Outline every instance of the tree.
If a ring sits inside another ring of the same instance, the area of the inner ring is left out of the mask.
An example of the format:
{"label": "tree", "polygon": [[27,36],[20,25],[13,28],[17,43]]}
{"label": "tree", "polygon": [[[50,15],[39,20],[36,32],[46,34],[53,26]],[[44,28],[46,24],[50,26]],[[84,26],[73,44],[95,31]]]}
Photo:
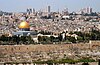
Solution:
{"label": "tree", "polygon": [[26,37],[27,43],[28,44],[33,44],[34,42],[31,37],[32,36],[28,36]]}
{"label": "tree", "polygon": [[76,43],[76,41],[75,37],[66,36],[68,37],[66,37],[70,42],[75,43]]}
{"label": "tree", "polygon": [[79,42],[83,42],[83,38],[80,36],[78,36],[77,41]]}
{"label": "tree", "polygon": [[53,42],[54,38],[53,36],[50,36],[50,41]]}
{"label": "tree", "polygon": [[21,36],[20,38],[20,42],[21,40],[24,45],[25,43],[27,40],[26,41],[26,36]]}
{"label": "tree", "polygon": [[3,34],[0,38],[1,41],[5,41],[6,40],[6,36],[4,35]]}
{"label": "tree", "polygon": [[84,62],[82,65],[89,65],[89,64]]}
{"label": "tree", "polygon": [[42,36],[38,36],[38,40],[39,42],[43,41]]}
{"label": "tree", "polygon": [[58,37],[59,41],[62,41],[62,35],[60,33]]}
{"label": "tree", "polygon": [[20,40],[18,36],[12,36],[12,41],[14,42],[18,42]]}
{"label": "tree", "polygon": [[49,60],[45,62],[49,65],[53,65],[53,61],[51,60]]}

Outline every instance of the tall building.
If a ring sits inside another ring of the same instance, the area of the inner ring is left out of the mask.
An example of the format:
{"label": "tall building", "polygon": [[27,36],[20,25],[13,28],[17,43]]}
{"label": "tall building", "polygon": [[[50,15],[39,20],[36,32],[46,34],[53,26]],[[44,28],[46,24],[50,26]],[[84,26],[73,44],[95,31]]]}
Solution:
{"label": "tall building", "polygon": [[92,12],[92,8],[91,7],[87,7],[87,9],[86,10],[88,14],[91,14]]}
{"label": "tall building", "polygon": [[35,9],[33,7],[32,13],[35,14]]}
{"label": "tall building", "polygon": [[90,13],[94,12],[93,11],[92,7],[91,9],[90,7]]}
{"label": "tall building", "polygon": [[87,7],[85,8],[84,8],[79,11],[81,14],[84,13],[91,14],[92,12],[92,8],[91,7]]}
{"label": "tall building", "polygon": [[51,7],[49,5],[47,8],[47,12],[50,13]]}
{"label": "tall building", "polygon": [[91,7],[87,7],[86,9],[86,13],[91,14],[92,12],[92,8]]}
{"label": "tall building", "polygon": [[32,13],[32,9],[31,8],[27,8],[27,13],[30,14]]}
{"label": "tall building", "polygon": [[49,13],[51,12],[51,8],[52,7],[48,6],[44,9],[44,12]]}
{"label": "tall building", "polygon": [[43,12],[42,15],[45,16],[50,16],[51,11],[51,7],[49,6],[47,6],[44,10],[43,8]]}

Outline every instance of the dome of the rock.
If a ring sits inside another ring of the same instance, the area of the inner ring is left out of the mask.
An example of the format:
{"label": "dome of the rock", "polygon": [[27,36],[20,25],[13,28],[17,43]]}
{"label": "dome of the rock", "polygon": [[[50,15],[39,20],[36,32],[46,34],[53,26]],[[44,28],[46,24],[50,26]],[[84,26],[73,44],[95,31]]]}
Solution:
{"label": "dome of the rock", "polygon": [[22,22],[20,23],[19,28],[24,29],[22,28],[26,29],[24,28],[30,28],[29,22],[28,24],[25,20],[24,22]]}

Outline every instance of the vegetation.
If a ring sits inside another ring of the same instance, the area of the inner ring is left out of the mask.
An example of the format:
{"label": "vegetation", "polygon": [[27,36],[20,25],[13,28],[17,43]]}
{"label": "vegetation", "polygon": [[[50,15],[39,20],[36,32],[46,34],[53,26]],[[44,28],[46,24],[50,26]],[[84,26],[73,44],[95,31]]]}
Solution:
{"label": "vegetation", "polygon": [[[64,34],[68,33],[66,32],[61,33],[57,36],[59,37],[49,36],[51,37],[47,36],[38,36],[38,39],[39,43],[45,44],[49,43],[48,44],[50,43],[51,44],[55,42],[61,43],[59,42],[73,43],[85,42],[89,42],[89,40],[100,40],[100,31],[94,30],[92,30],[92,31],[88,33],[78,32],[70,32],[69,34],[71,35],[76,34],[77,36],[77,40],[75,37],[71,36],[67,36],[65,35],[63,38],[63,34]],[[6,35],[2,35],[0,38],[0,42],[2,42],[0,44],[3,45],[8,45],[21,44],[27,44],[25,45],[30,44],[35,44],[31,36],[23,36],[19,37],[21,36],[17,36],[7,37]],[[50,35],[53,33],[49,32],[41,31],[40,33],[44,35]]]}
{"label": "vegetation", "polygon": [[[37,60],[39,61],[34,61],[31,63],[38,64],[46,64],[51,65],[56,64],[54,65],[59,64],[63,64],[67,63],[70,64],[74,64],[80,62],[85,62],[81,65],[89,65],[88,62],[95,62],[93,59],[89,58],[83,58],[76,60],[68,58],[62,58],[64,59],[54,60],[49,60],[45,61]],[[7,64],[18,64],[22,63],[23,64],[30,63],[32,62],[7,62]]]}
{"label": "vegetation", "polygon": [[81,65],[90,65],[88,63],[84,63]]}
{"label": "vegetation", "polygon": [[85,62],[83,64],[90,62],[94,62],[96,61],[90,58],[84,58],[76,60],[68,58],[64,58],[64,59],[57,60],[53,60],[41,61],[34,62],[34,63],[41,64],[45,64],[52,65],[54,63],[55,64],[59,63],[60,64],[69,63],[70,64],[74,64],[80,62]]}
{"label": "vegetation", "polygon": [[[88,33],[78,32],[70,32],[69,34],[73,35],[74,34],[78,35],[77,39],[74,37],[70,36],[66,36],[63,38],[62,34],[65,33],[66,35],[66,32],[60,33],[58,37],[49,36],[51,37],[44,36],[39,37],[41,36],[38,37],[39,42],[43,43],[44,42],[50,42],[48,43],[53,42],[64,42],[68,43],[69,42],[73,43],[82,42],[89,42],[89,40],[100,40],[100,31],[94,30],[92,30],[92,31]],[[46,32],[45,34],[47,34]]]}
{"label": "vegetation", "polygon": [[16,36],[8,37],[4,35],[3,34],[0,38],[0,41],[3,43],[0,43],[2,45],[8,45],[21,44],[33,44],[34,42],[31,37],[32,36],[20,36],[22,37]]}
{"label": "vegetation", "polygon": [[85,57],[86,58],[82,58],[78,60],[81,62],[95,62],[95,60],[94,59]]}

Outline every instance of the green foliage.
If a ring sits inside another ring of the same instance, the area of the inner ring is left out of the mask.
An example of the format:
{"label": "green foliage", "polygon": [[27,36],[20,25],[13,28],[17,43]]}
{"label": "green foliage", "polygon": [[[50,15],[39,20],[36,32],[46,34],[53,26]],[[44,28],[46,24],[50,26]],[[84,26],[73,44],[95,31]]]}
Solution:
{"label": "green foliage", "polygon": [[46,31],[40,31],[39,33],[43,34],[44,35],[51,35],[53,33]]}
{"label": "green foliage", "polygon": [[0,40],[4,41],[8,41],[8,37],[7,37],[4,35],[3,34],[0,38]]}
{"label": "green foliage", "polygon": [[45,61],[36,61],[32,63],[41,64],[45,64]]}
{"label": "green foliage", "polygon": [[[38,36],[38,39],[39,43],[45,44],[50,43],[50,44],[54,42],[69,42],[73,43],[80,42],[89,42],[89,40],[100,40],[100,31],[94,30],[90,31],[92,32],[87,33],[83,32],[85,33],[81,32],[70,32],[70,34],[74,34],[78,35],[77,40],[75,37],[67,36],[65,34],[65,38],[63,40],[62,35],[62,33],[59,34],[58,37],[50,36],[51,37],[45,36]],[[5,44],[3,45],[8,44],[34,44],[34,42],[32,38],[30,37],[32,36],[20,36],[22,37],[17,36],[7,37],[6,35],[2,35],[0,38],[0,41],[4,43],[0,43],[1,44]],[[41,31],[41,33],[43,33],[45,35],[50,35],[53,33],[49,32]],[[63,33],[65,33],[64,31]]]}
{"label": "green foliage", "polygon": [[77,42],[83,42],[83,38],[84,37],[78,36],[77,40],[79,41]]}
{"label": "green foliage", "polygon": [[38,41],[45,44],[45,42],[48,43],[46,42],[51,42],[51,37],[43,36],[38,36]]}
{"label": "green foliage", "polygon": [[[31,44],[34,43],[34,42],[30,36],[21,36],[20,38],[19,36],[12,36],[12,37],[7,37],[3,35],[0,37],[0,41],[3,41],[4,43],[3,44],[5,44],[5,45],[11,45],[11,44],[20,44],[21,41],[21,44]],[[5,44],[5,42],[9,42]],[[2,43],[1,44],[2,44]]]}
{"label": "green foliage", "polygon": [[47,63],[49,65],[53,65],[54,61],[53,60],[49,60],[44,63]]}
{"label": "green foliage", "polygon": [[38,36],[38,40],[40,43],[43,39],[42,36]]}
{"label": "green foliage", "polygon": [[95,62],[95,60],[91,58],[82,58],[78,60],[81,62]]}
{"label": "green foliage", "polygon": [[100,40],[100,31],[94,30],[92,30],[91,34],[91,38],[89,39],[94,40]]}
{"label": "green foliage", "polygon": [[59,63],[58,64],[70,63],[68,64],[74,64],[80,61],[71,59],[66,58],[68,59],[55,60],[51,60],[43,61],[36,61],[32,63],[40,64],[44,64],[53,65],[53,62],[55,64]]}
{"label": "green foliage", "polygon": [[27,36],[26,39],[27,43],[25,44],[33,44],[34,42],[32,38],[30,37],[32,36]]}
{"label": "green foliage", "polygon": [[76,60],[65,58],[67,59],[62,59],[58,62],[61,63],[65,63],[74,64],[78,62],[78,60]]}
{"label": "green foliage", "polygon": [[50,36],[50,41],[53,42],[54,38],[53,36]]}
{"label": "green foliage", "polygon": [[90,40],[100,40],[100,31],[94,30],[90,31],[92,32],[86,33],[79,32],[75,32],[73,33],[78,35],[78,37],[77,41],[80,42],[88,42]]}
{"label": "green foliage", "polygon": [[75,37],[66,36],[68,37],[66,37],[67,39],[68,40],[73,43],[76,43],[76,41]]}
{"label": "green foliage", "polygon": [[81,65],[90,65],[88,63],[84,63]]}

